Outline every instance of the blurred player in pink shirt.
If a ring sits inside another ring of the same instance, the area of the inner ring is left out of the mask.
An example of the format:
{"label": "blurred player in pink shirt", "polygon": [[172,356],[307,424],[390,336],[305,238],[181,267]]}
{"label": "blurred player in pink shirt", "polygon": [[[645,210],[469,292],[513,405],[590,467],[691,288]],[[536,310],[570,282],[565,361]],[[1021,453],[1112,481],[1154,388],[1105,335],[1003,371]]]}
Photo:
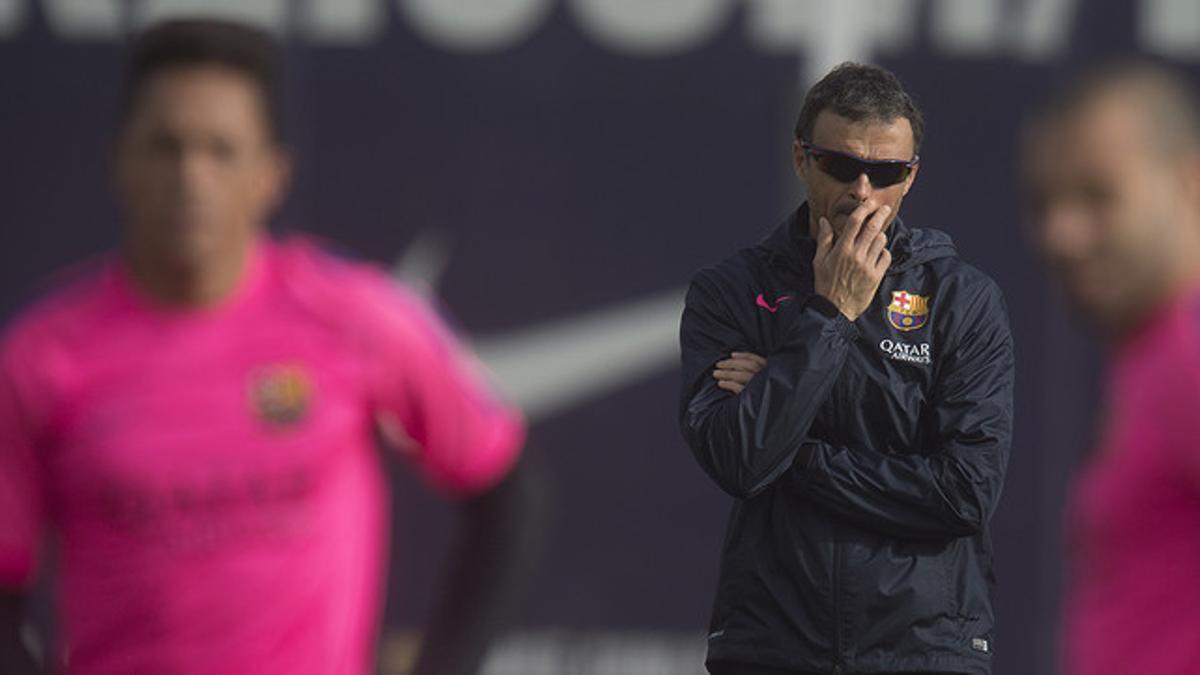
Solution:
{"label": "blurred player in pink shirt", "polygon": [[[494,396],[474,364],[423,301],[371,267],[339,259],[304,241],[272,242],[262,225],[285,191],[289,170],[280,135],[278,52],[264,34],[235,24],[194,21],[163,24],[142,35],[133,50],[115,156],[115,180],[127,218],[124,250],[75,273],[8,326],[0,343],[0,671],[8,673],[63,669],[70,673],[372,673],[388,544],[387,488],[374,445],[380,431],[437,489],[464,503],[465,534],[426,636],[416,672],[429,675],[474,672],[521,566],[530,502],[519,453],[524,431],[518,415]],[[24,604],[48,541],[58,551],[57,584],[65,663],[34,664],[18,636]]]}
{"label": "blurred player in pink shirt", "polygon": [[1158,66],[1129,62],[1103,68],[1080,80],[1028,128],[1025,150],[1029,206],[1037,244],[1073,302],[1107,338],[1110,356],[1102,439],[1074,484],[1068,514],[1070,568],[1064,619],[1064,669],[1069,675],[1200,674],[1200,107],[1192,90],[1176,76]]}

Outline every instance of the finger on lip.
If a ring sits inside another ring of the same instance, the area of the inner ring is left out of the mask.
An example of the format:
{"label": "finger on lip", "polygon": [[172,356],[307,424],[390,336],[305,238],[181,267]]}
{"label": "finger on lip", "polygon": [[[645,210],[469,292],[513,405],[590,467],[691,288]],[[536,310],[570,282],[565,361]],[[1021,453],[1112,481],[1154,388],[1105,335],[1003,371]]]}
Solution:
{"label": "finger on lip", "polygon": [[886,221],[891,212],[891,207],[887,205],[883,205],[876,211],[872,217],[872,226],[878,226],[878,229],[882,229],[883,225]]}
{"label": "finger on lip", "polygon": [[864,202],[852,207],[845,207],[835,212],[836,216],[840,216],[846,220],[846,224],[850,229],[861,228],[868,221],[873,209],[870,202]]}
{"label": "finger on lip", "polygon": [[859,211],[863,211],[866,213],[870,213],[874,211],[878,208],[878,204],[872,198],[855,205],[851,211],[851,213]]}

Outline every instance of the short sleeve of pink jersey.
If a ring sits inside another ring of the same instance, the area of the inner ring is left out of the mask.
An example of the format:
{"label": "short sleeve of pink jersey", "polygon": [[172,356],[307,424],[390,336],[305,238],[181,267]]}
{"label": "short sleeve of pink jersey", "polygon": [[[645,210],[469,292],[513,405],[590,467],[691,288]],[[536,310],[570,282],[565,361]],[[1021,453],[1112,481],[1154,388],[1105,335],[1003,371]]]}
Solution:
{"label": "short sleeve of pink jersey", "polygon": [[22,369],[36,360],[36,354],[20,345],[29,343],[9,334],[0,347],[0,586],[11,588],[26,588],[33,580],[45,515],[43,477],[37,452],[38,418],[29,390],[30,378]]}
{"label": "short sleeve of pink jersey", "polygon": [[471,352],[465,349],[427,303],[414,292],[379,272],[363,270],[355,291],[365,302],[370,378],[384,436],[404,451],[435,486],[454,495],[468,495],[482,491],[498,481],[513,464],[524,440],[524,428],[520,415],[496,395],[482,374],[482,367]]}

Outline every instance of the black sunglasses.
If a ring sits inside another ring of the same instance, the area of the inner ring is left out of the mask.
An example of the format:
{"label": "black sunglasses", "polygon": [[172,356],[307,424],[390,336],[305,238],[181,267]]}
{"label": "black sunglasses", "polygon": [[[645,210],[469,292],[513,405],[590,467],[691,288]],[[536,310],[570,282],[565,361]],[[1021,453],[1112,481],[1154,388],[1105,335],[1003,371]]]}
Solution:
{"label": "black sunglasses", "polygon": [[919,162],[919,156],[915,156],[910,160],[867,160],[817,146],[803,141],[801,146],[808,156],[812,158],[821,170],[839,182],[848,183],[855,181],[860,175],[866,174],[871,184],[878,189],[897,184],[907,179]]}

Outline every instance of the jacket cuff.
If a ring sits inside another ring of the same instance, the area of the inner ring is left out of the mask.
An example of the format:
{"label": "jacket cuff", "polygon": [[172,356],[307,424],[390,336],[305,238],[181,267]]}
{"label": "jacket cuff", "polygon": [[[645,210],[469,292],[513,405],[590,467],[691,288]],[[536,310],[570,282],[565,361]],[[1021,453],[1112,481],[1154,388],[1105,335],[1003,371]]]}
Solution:
{"label": "jacket cuff", "polygon": [[836,318],[841,312],[832,301],[820,294],[815,293],[810,295],[806,302],[806,306],[814,309],[828,318]]}
{"label": "jacket cuff", "polygon": [[836,333],[849,342],[855,342],[860,334],[857,326],[844,315],[832,301],[822,295],[814,293],[805,302],[806,308],[811,308],[819,314],[831,320],[833,329]]}

